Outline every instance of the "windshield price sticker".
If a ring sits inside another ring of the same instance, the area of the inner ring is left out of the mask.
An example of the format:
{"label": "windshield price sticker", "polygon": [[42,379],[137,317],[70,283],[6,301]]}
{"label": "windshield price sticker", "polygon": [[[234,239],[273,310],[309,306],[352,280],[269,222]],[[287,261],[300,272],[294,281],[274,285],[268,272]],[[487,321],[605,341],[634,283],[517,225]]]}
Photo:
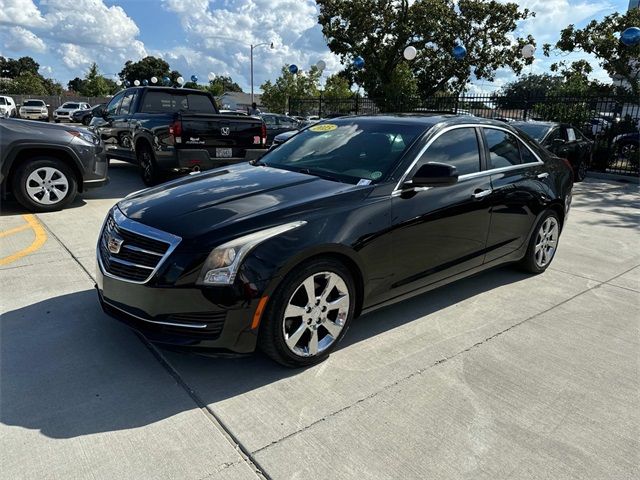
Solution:
{"label": "windshield price sticker", "polygon": [[335,124],[321,124],[310,127],[309,130],[315,132],[327,132],[332,131],[338,128],[339,127]]}

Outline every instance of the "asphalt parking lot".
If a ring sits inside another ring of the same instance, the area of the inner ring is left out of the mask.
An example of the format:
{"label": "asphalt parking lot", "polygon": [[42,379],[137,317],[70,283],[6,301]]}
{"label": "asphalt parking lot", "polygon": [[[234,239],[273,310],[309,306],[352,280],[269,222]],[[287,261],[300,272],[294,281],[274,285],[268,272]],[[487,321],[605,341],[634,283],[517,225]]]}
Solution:
{"label": "asphalt parking lot", "polygon": [[76,478],[277,479],[361,479],[365,478],[464,479],[637,479],[640,475],[640,196],[637,185],[591,179],[575,186],[573,207],[552,267],[542,276],[528,276],[506,266],[357,319],[337,351],[326,362],[306,370],[286,370],[260,354],[242,358],[205,358],[156,349],[101,311],[93,288],[95,242],[106,212],[119,198],[142,187],[135,167],[113,161],[109,186],[88,192],[65,211],[29,216],[11,201],[3,203],[0,224],[0,478]]}

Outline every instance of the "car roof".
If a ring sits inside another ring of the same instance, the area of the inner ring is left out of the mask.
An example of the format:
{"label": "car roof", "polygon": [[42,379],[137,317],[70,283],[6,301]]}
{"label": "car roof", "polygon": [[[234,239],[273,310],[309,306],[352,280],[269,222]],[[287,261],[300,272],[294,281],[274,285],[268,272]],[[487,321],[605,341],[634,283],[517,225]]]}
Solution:
{"label": "car roof", "polygon": [[456,115],[452,113],[430,112],[422,113],[405,113],[362,115],[347,115],[326,121],[337,122],[342,122],[354,119],[361,121],[376,123],[396,123],[400,122],[415,125],[422,125],[426,128],[430,128],[437,125],[444,127],[452,125],[472,124],[482,126],[495,126],[508,129],[510,125],[500,121],[481,117],[463,116]]}
{"label": "car roof", "polygon": [[537,120],[523,121],[520,120],[518,121],[511,122],[511,125],[517,126],[522,125],[537,125],[550,127],[562,125],[558,122],[546,121],[535,121]]}
{"label": "car roof", "polygon": [[181,88],[169,86],[131,86],[133,87],[128,87],[124,90],[139,90],[162,91],[168,91],[180,93],[190,93],[209,94],[209,92],[201,90],[188,88]]}

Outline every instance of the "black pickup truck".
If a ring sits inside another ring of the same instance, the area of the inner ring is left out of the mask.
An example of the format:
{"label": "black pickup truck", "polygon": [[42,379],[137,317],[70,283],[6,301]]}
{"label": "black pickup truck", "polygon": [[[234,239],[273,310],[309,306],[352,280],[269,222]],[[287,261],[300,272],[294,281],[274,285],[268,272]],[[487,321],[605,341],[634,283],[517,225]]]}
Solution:
{"label": "black pickup truck", "polygon": [[162,87],[136,87],[126,89],[116,94],[91,122],[91,126],[102,138],[108,157],[139,164],[143,181],[149,186],[159,183],[168,172],[198,171],[246,161],[259,157],[266,148],[266,126],[260,118],[220,114],[213,98],[209,93],[197,90]]}

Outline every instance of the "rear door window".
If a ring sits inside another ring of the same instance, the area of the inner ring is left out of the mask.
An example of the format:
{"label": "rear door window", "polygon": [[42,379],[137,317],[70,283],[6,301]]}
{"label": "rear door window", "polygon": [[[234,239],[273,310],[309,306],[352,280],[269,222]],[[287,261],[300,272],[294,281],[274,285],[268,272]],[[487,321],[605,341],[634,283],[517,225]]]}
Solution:
{"label": "rear door window", "polygon": [[122,99],[126,92],[125,93],[124,91],[119,93],[111,99],[105,110],[109,115],[115,115]]}
{"label": "rear door window", "polygon": [[478,142],[476,132],[474,128],[459,128],[444,133],[438,137],[429,147],[422,156],[418,162],[418,166],[428,162],[442,163],[455,166],[459,175],[475,173],[480,171],[480,156]]}
{"label": "rear door window", "polygon": [[126,93],[122,100],[118,113],[120,114],[118,115],[128,115],[130,112],[133,101],[135,97],[135,91],[131,91],[127,93]]}
{"label": "rear door window", "polygon": [[514,135],[505,131],[496,129],[486,128],[484,130],[486,142],[489,152],[489,169],[494,169],[512,166],[520,164],[521,160],[518,141]]}

